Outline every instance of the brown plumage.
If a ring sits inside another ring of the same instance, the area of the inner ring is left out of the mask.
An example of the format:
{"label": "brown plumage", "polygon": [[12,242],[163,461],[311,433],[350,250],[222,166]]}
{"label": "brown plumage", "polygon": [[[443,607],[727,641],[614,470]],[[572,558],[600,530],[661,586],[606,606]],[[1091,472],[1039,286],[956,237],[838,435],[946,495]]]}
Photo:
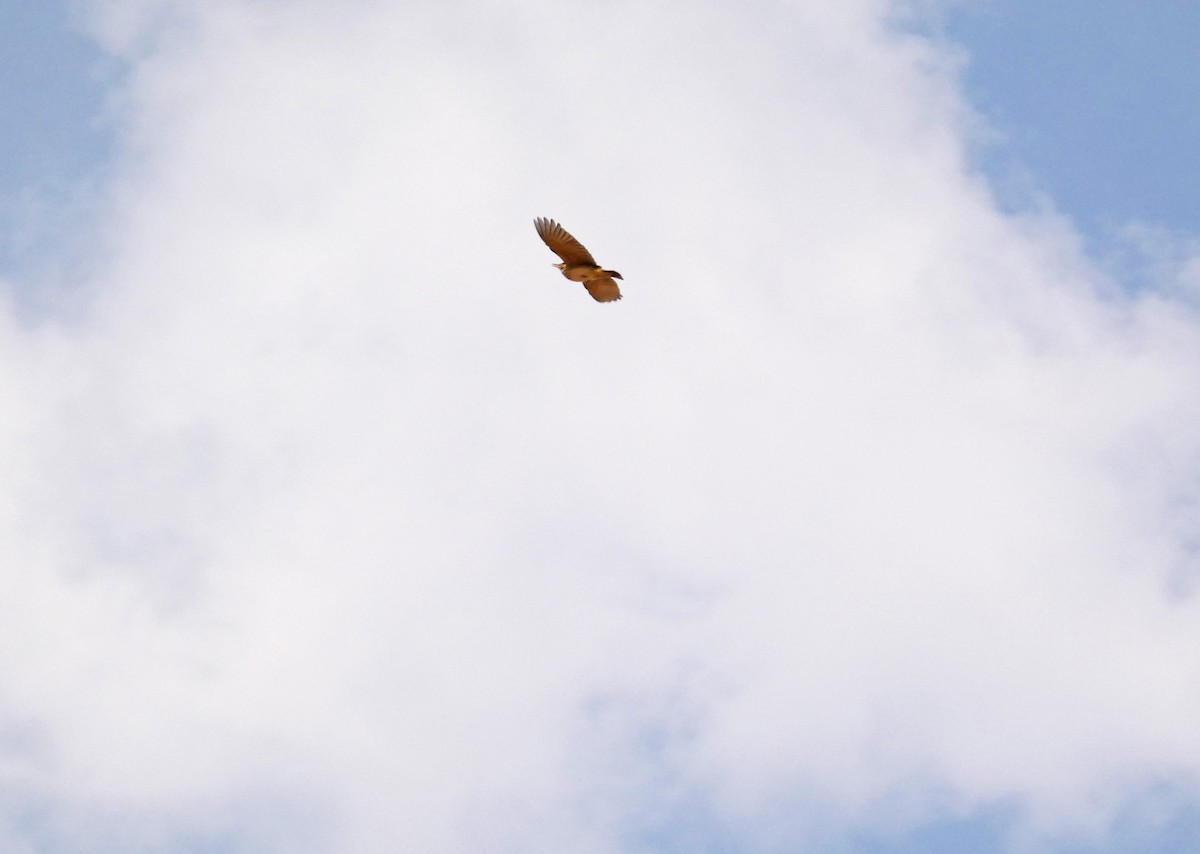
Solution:
{"label": "brown plumage", "polygon": [[581,282],[595,300],[605,302],[618,300],[622,297],[615,280],[624,278],[617,271],[601,269],[586,248],[553,219],[537,218],[534,222],[538,234],[550,249],[561,258],[562,262],[554,265],[568,280]]}

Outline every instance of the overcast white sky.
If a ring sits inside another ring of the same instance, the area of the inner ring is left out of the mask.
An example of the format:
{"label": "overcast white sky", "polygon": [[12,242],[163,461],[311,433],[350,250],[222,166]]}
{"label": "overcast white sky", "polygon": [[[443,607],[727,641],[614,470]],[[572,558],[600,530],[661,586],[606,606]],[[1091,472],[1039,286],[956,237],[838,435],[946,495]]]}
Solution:
{"label": "overcast white sky", "polygon": [[[1050,208],[1005,213],[968,154],[989,129],[962,94],[962,49],[911,33],[904,8],[881,0],[779,3],[487,0],[90,0],[75,11],[121,72],[105,93],[114,150],[87,202],[71,265],[7,274],[0,312],[0,849],[16,852],[625,852],[926,851],[909,834],[944,823],[993,822],[978,850],[1102,850],[1121,821],[1156,826],[1193,807],[1200,779],[1200,630],[1197,487],[1200,470],[1200,256],[1193,238],[1139,226],[1152,264],[1135,290],[1085,256],[1073,222]],[[624,278],[622,302],[600,306],[553,269],[533,217],[554,216]]]}

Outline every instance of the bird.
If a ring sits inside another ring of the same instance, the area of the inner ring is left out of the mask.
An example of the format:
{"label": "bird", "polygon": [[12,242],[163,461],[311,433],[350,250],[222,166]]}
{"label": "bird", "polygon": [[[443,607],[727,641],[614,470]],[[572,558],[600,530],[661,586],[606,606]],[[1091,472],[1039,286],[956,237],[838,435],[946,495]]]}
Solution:
{"label": "bird", "polygon": [[535,227],[540,237],[553,252],[561,258],[562,262],[553,265],[569,280],[582,283],[592,297],[599,302],[608,302],[621,299],[621,293],[614,279],[624,279],[619,272],[602,269],[583,245],[554,220],[540,217],[534,220]]}

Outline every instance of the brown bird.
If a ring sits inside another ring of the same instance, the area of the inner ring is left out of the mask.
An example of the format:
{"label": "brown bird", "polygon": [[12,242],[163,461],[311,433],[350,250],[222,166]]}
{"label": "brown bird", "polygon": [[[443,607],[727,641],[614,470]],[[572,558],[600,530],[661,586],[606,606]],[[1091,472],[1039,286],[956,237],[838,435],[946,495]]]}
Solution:
{"label": "brown bird", "polygon": [[561,258],[562,262],[554,265],[571,281],[581,282],[595,300],[605,302],[621,299],[621,293],[614,279],[623,279],[617,271],[601,269],[586,248],[553,219],[537,218],[534,222],[538,234],[550,249]]}

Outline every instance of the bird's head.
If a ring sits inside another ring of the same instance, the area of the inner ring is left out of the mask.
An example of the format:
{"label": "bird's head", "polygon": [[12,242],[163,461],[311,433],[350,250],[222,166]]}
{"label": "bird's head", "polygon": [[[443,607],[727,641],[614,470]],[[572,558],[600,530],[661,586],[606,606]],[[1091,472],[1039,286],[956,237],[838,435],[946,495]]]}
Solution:
{"label": "bird's head", "polygon": [[553,263],[552,266],[561,271],[565,269],[566,262]]}

